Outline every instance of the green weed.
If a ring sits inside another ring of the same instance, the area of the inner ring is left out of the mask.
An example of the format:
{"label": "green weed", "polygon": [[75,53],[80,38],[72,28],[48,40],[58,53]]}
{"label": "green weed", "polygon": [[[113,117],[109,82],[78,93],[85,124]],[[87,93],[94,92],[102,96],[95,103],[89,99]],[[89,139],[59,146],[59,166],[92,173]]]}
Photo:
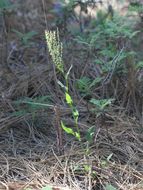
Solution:
{"label": "green weed", "polygon": [[90,26],[87,32],[80,34],[77,36],[75,36],[75,40],[80,44],[84,45],[92,54],[95,58],[94,62],[95,64],[100,66],[103,75],[104,74],[105,74],[113,71],[113,75],[118,73],[118,71],[120,71],[124,72],[124,65],[125,61],[128,57],[130,52],[131,51],[126,49],[129,43],[130,45],[132,39],[141,31],[137,30],[134,30],[133,25],[134,27],[133,21],[128,19],[127,17],[123,17],[118,15],[119,14],[114,14],[114,15],[113,19],[107,19],[106,17],[102,16],[101,11],[97,16],[97,18],[91,21]]}
{"label": "green weed", "polygon": [[13,7],[10,1],[11,0],[0,0],[0,11],[5,9],[9,9]]}
{"label": "green weed", "polygon": [[11,30],[15,33],[16,33],[16,34],[21,42],[22,45],[27,46],[31,45],[31,41],[30,41],[34,36],[38,34],[36,31],[31,31],[26,33],[22,33],[14,29]]}
{"label": "green weed", "polygon": [[94,79],[92,79],[88,77],[85,76],[79,79],[77,79],[76,86],[79,91],[81,94],[81,95],[85,96],[90,94],[93,87],[94,87],[101,82],[102,78],[103,77],[97,77]]}
{"label": "green weed", "polygon": [[90,100],[90,104],[91,102],[94,106],[95,104],[95,108],[94,108],[91,110],[97,114],[97,117],[101,115],[109,105],[111,105],[114,100],[115,99],[104,99],[98,100],[93,98]]}
{"label": "green weed", "polygon": [[[46,187],[42,187],[41,190],[52,190],[54,189],[50,186],[44,186]],[[30,188],[26,188],[28,189],[24,189],[27,190],[33,190]]]}
{"label": "green weed", "polygon": [[69,92],[69,84],[68,79],[70,72],[72,68],[72,65],[69,69],[67,73],[64,70],[64,64],[62,56],[63,47],[62,43],[61,43],[59,38],[59,34],[58,30],[56,31],[45,31],[45,35],[48,49],[49,49],[50,54],[52,58],[53,63],[58,72],[59,72],[63,75],[64,79],[64,81],[65,85],[63,85],[61,81],[57,81],[60,86],[64,89],[65,97],[66,102],[71,109],[72,111],[72,115],[74,119],[75,123],[75,126],[77,131],[72,131],[74,130],[70,128],[65,126],[64,122],[61,119],[61,126],[62,128],[65,132],[74,136],[80,141],[81,139],[80,132],[78,127],[78,123],[79,113],[75,106],[74,105],[73,100]]}
{"label": "green weed", "polygon": [[111,184],[107,184],[105,188],[105,190],[117,190],[117,188],[116,188],[112,185]]}

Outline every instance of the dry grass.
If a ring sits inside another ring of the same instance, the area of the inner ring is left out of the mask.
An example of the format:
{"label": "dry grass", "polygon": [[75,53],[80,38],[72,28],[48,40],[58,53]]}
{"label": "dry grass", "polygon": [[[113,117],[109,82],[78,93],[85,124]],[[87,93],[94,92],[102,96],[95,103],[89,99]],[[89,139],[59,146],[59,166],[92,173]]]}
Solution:
{"label": "dry grass", "polygon": [[[47,184],[60,185],[67,186],[71,189],[103,189],[103,187],[107,182],[117,186],[118,188],[123,190],[130,189],[134,189],[142,184],[143,176],[143,146],[142,148],[143,140],[142,135],[139,130],[141,128],[131,120],[120,119],[120,125],[117,118],[113,125],[109,124],[107,131],[103,125],[96,137],[95,142],[91,147],[90,153],[87,157],[85,154],[84,143],[83,147],[65,136],[64,155],[58,155],[55,142],[56,136],[54,131],[52,128],[48,130],[46,126],[44,130],[47,132],[42,133],[42,132],[32,128],[32,125],[29,126],[28,121],[17,123],[15,127],[9,129],[5,132],[1,132],[0,139],[1,154],[0,159],[0,181],[11,189],[12,184],[17,190],[16,184],[19,185],[19,188],[30,187],[37,189]],[[85,171],[84,166],[87,165],[91,166],[91,171]],[[111,160],[108,161],[108,156],[112,154]]]}

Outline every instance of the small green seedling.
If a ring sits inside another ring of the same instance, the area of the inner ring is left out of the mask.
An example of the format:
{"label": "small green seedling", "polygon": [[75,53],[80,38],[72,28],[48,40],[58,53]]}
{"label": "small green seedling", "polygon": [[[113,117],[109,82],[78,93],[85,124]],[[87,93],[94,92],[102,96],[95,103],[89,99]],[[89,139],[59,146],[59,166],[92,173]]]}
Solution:
{"label": "small green seedling", "polygon": [[89,144],[93,142],[95,131],[96,130],[95,126],[90,127],[88,130],[87,130],[85,138],[86,138],[86,140]]}
{"label": "small green seedling", "polygon": [[31,31],[26,33],[22,33],[14,29],[12,31],[17,34],[17,35],[21,41],[22,44],[27,46],[28,44],[29,46],[31,42],[30,41],[34,36],[38,34],[36,31]]}
{"label": "small green seedling", "polygon": [[105,190],[117,190],[117,188],[116,188],[112,185],[111,184],[107,184],[105,188]]}
{"label": "small green seedling", "polygon": [[98,100],[93,98],[90,100],[90,104],[91,103],[95,105],[95,108],[92,110],[95,111],[97,113],[97,117],[101,115],[105,110],[106,107],[110,105],[111,105],[111,104],[114,99],[104,99]]}
{"label": "small green seedling", "polygon": [[52,190],[54,189],[50,186],[46,186],[41,189],[42,190]]}

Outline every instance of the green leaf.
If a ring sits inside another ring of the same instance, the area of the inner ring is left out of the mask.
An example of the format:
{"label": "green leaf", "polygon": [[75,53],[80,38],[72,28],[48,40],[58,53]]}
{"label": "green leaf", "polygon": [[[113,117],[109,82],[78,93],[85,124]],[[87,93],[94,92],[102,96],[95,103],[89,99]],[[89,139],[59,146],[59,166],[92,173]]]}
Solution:
{"label": "green leaf", "polygon": [[34,36],[38,34],[36,31],[31,31],[23,35],[23,43],[26,44],[27,44],[30,39]]}
{"label": "green leaf", "polygon": [[71,97],[66,91],[65,95],[67,104],[72,105],[73,102]]}
{"label": "green leaf", "polygon": [[112,152],[107,158],[107,161],[110,161],[111,157],[112,159],[113,154]]}
{"label": "green leaf", "polygon": [[104,108],[112,103],[113,99],[104,99],[106,100],[101,100],[101,109],[105,109]]}
{"label": "green leaf", "polygon": [[31,102],[23,101],[20,103],[23,103],[28,104],[32,106],[43,107],[51,107],[54,106],[47,103],[45,103]]}
{"label": "green leaf", "polygon": [[62,88],[66,91],[67,91],[67,87],[58,80],[57,82],[59,85],[60,87],[61,85],[61,89]]}
{"label": "green leaf", "polygon": [[96,79],[91,82],[93,83],[91,83],[89,88],[90,88],[97,84],[101,82],[102,78],[103,77],[96,77]]}
{"label": "green leaf", "polygon": [[73,117],[74,115],[74,118],[78,119],[79,115],[79,114],[78,110],[74,107],[73,107],[72,111]]}
{"label": "green leaf", "polygon": [[67,134],[71,134],[75,136],[76,136],[76,135],[72,128],[66,127],[64,123],[61,121],[61,126],[63,129]]}
{"label": "green leaf", "polygon": [[91,79],[87,77],[83,77],[77,80],[77,88],[78,88],[80,92],[85,93],[87,93],[89,90],[90,84],[91,86]]}
{"label": "green leaf", "polygon": [[130,39],[131,39],[141,31],[136,31],[131,34],[130,35]]}
{"label": "green leaf", "polygon": [[14,29],[11,30],[15,33],[16,33],[19,38],[23,38],[24,34]]}
{"label": "green leaf", "polygon": [[106,160],[102,160],[101,163],[102,168],[104,168],[108,166],[108,164]]}
{"label": "green leaf", "polygon": [[28,39],[27,40],[32,38],[34,36],[38,34],[36,31],[31,31],[29,32],[24,34],[24,38]]}
{"label": "green leaf", "polygon": [[66,77],[65,75],[66,80],[67,80],[71,70],[73,66],[71,65],[67,73],[66,72]]}
{"label": "green leaf", "polygon": [[46,186],[41,189],[42,190],[53,190],[53,188],[49,186]]}
{"label": "green leaf", "polygon": [[81,137],[79,132],[75,132],[75,136],[80,142],[81,138]]}
{"label": "green leaf", "polygon": [[29,113],[25,111],[27,110],[19,110],[21,111],[16,111],[11,114],[13,116],[24,116]]}
{"label": "green leaf", "polygon": [[87,131],[86,136],[85,136],[87,141],[90,143],[94,140],[93,139],[95,132],[95,126],[90,127]]}
{"label": "green leaf", "polygon": [[92,98],[90,101],[90,103],[92,103],[98,107],[98,109],[103,110],[104,110],[104,108],[111,104],[114,99],[103,99],[99,100]]}
{"label": "green leaf", "polygon": [[39,96],[33,99],[31,98],[32,101],[40,103],[50,103],[52,100],[50,95],[48,96],[49,95],[45,96]]}
{"label": "green leaf", "polygon": [[136,68],[138,69],[143,68],[143,61],[141,61],[137,63]]}
{"label": "green leaf", "polygon": [[84,164],[84,169],[87,173],[88,172],[91,170],[91,166],[90,166],[86,164],[85,166]]}
{"label": "green leaf", "polygon": [[13,103],[16,105],[16,109],[17,111],[12,114],[16,116],[25,115],[28,113],[33,113],[38,110],[41,109],[47,109],[49,107],[53,107],[53,104],[51,104],[51,100],[52,101],[50,96],[38,96],[40,97],[32,98],[23,98],[16,101]]}
{"label": "green leaf", "polygon": [[0,9],[4,9],[11,8],[12,5],[10,1],[8,0],[0,0]]}
{"label": "green leaf", "polygon": [[107,190],[117,190],[117,188],[116,188],[110,184],[107,184],[105,188]]}
{"label": "green leaf", "polygon": [[35,31],[31,31],[27,33],[24,33],[24,34],[14,29],[12,29],[13,33],[14,31],[20,39],[25,46],[33,36],[39,34]]}
{"label": "green leaf", "polygon": [[80,133],[78,132],[74,132],[72,128],[66,127],[64,123],[61,121],[61,126],[64,131],[68,134],[70,134],[74,136],[75,137],[80,141],[81,137],[80,138]]}

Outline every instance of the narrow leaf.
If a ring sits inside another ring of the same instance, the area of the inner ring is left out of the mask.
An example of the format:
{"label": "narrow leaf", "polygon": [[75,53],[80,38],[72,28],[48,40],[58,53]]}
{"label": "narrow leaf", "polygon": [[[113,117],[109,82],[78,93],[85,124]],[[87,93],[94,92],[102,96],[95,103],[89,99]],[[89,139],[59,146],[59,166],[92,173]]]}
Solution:
{"label": "narrow leaf", "polygon": [[105,188],[107,190],[117,190],[117,188],[116,188],[110,184],[107,184]]}
{"label": "narrow leaf", "polygon": [[68,78],[68,77],[73,66],[71,65],[65,77],[67,80]]}
{"label": "narrow leaf", "polygon": [[86,139],[90,144],[93,140],[93,139],[95,132],[95,126],[90,127],[87,131],[86,135]]}
{"label": "narrow leaf", "polygon": [[75,137],[80,141],[81,140],[80,133],[76,132],[75,133]]}
{"label": "narrow leaf", "polygon": [[71,97],[67,92],[65,93],[66,99],[67,104],[72,105],[73,102]]}
{"label": "narrow leaf", "polygon": [[67,87],[58,80],[57,82],[59,85],[60,86],[64,89],[67,90]]}
{"label": "narrow leaf", "polygon": [[42,190],[53,190],[53,188],[49,186],[46,186],[41,189]]}
{"label": "narrow leaf", "polygon": [[111,157],[112,159],[113,154],[112,152],[107,158],[107,161],[110,161]]}
{"label": "narrow leaf", "polygon": [[61,120],[61,126],[63,129],[67,134],[71,134],[75,136],[75,133],[72,128],[66,127],[65,125]]}
{"label": "narrow leaf", "polygon": [[75,108],[73,108],[72,113],[73,111],[73,115],[76,119],[77,118],[79,117],[79,113],[77,109]]}

